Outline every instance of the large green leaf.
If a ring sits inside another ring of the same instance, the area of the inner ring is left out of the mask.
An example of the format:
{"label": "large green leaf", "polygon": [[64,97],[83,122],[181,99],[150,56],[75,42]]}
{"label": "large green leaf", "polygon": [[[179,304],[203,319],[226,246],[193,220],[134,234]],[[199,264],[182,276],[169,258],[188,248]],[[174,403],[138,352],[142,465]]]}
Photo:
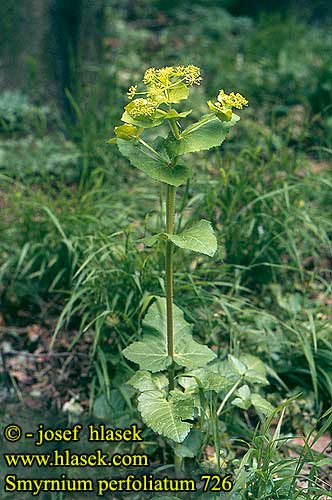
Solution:
{"label": "large green leaf", "polygon": [[185,373],[179,378],[179,382],[181,386],[190,391],[195,391],[199,389],[202,389],[206,391],[211,390],[216,392],[220,392],[229,389],[233,385],[231,381],[225,376],[218,373],[218,365],[213,365],[213,364],[203,368],[198,369]]}
{"label": "large green leaf", "polygon": [[192,400],[179,391],[172,391],[169,401],[158,391],[145,391],[138,398],[138,408],[141,414],[143,421],[157,433],[178,443],[182,442],[188,434],[191,428],[191,424],[187,422],[183,422],[183,419],[192,419],[193,415],[193,405]]}
{"label": "large green leaf", "polygon": [[159,239],[169,239],[178,247],[202,253],[212,257],[215,253],[217,249],[217,240],[209,221],[202,219],[192,227],[183,231],[183,232],[177,234],[161,233],[145,239],[141,240],[150,247]]}
{"label": "large green leaf", "polygon": [[154,179],[171,185],[178,186],[186,182],[189,176],[190,172],[188,167],[181,165],[171,166],[170,161],[152,147],[146,144],[146,145],[134,140],[129,140],[117,139],[117,145],[120,151],[130,162],[133,165]]}
{"label": "large green leaf", "polygon": [[[165,369],[173,362],[167,353],[167,332],[166,309],[166,299],[158,297],[149,310],[143,322],[144,329],[143,340],[135,342],[124,349],[123,353],[129,360],[138,364],[142,370],[147,370],[155,372]],[[191,334],[192,326],[185,321],[183,313],[178,307],[174,305],[173,310],[174,346],[174,361],[178,364],[186,367],[190,369],[200,368],[216,357],[215,353],[206,346],[200,344],[193,339]]]}
{"label": "large green leaf", "polygon": [[209,221],[202,219],[196,224],[190,228],[185,230],[181,233],[168,235],[168,238],[176,245],[181,248],[188,249],[193,251],[202,253],[210,256],[214,255],[217,249],[217,240]]}
{"label": "large green leaf", "polygon": [[133,387],[141,392],[156,390],[162,391],[168,384],[168,379],[164,374],[160,373],[151,374],[150,372],[139,370],[133,375],[127,383]]}
{"label": "large green leaf", "polygon": [[226,122],[222,122],[213,114],[206,115],[199,121],[189,127],[182,132],[177,147],[177,155],[204,150],[219,146],[225,139],[230,128],[240,119],[239,116],[233,113],[232,121]]}
{"label": "large green leaf", "polygon": [[134,342],[122,351],[125,357],[131,361],[137,363],[142,370],[148,370],[155,372],[166,369],[172,362],[171,358],[167,355],[167,342],[164,338],[159,338],[156,334],[155,338],[150,334],[145,334],[142,341]]}

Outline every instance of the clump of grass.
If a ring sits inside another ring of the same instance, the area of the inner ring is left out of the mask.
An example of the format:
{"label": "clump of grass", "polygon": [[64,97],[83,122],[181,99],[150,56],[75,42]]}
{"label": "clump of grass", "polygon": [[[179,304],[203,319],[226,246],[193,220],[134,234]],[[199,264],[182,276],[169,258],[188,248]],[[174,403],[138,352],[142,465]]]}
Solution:
{"label": "clump of grass", "polygon": [[27,131],[32,127],[39,128],[45,124],[51,112],[49,106],[37,106],[31,103],[29,97],[25,94],[18,90],[7,90],[0,93],[0,129],[2,132]]}
{"label": "clump of grass", "polygon": [[[234,498],[253,498],[260,500],[268,498],[311,499],[318,500],[324,498],[331,498],[332,494],[328,491],[329,487],[325,480],[321,478],[322,472],[321,468],[330,462],[323,453],[315,452],[312,447],[329,428],[332,422],[331,408],[319,418],[318,430],[312,429],[303,440],[303,446],[295,456],[287,456],[286,450],[290,437],[282,435],[282,427],[286,407],[290,405],[291,399],[278,408],[276,412],[267,419],[261,427],[257,428],[249,445],[249,449],[238,464],[238,472],[233,493]],[[279,412],[281,412],[276,425],[271,430],[271,424]]]}

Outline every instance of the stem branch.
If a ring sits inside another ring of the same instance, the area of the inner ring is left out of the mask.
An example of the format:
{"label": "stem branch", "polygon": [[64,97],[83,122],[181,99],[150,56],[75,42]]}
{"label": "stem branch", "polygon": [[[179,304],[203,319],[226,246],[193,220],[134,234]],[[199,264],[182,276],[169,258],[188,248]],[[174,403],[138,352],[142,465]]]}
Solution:
{"label": "stem branch", "polygon": [[229,398],[230,398],[242,381],[243,380],[241,376],[228,392],[221,403],[217,411],[217,416],[219,416]]}

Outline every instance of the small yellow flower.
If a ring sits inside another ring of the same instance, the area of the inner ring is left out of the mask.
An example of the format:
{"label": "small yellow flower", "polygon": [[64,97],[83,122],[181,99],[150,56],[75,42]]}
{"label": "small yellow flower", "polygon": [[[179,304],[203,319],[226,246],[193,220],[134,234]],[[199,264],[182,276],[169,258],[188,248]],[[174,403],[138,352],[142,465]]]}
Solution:
{"label": "small yellow flower", "polygon": [[236,93],[232,92],[229,94],[225,94],[224,90],[220,90],[219,94],[217,98],[223,107],[227,107],[230,108],[234,107],[238,109],[242,109],[244,106],[248,106],[248,102],[240,93]]}
{"label": "small yellow flower", "polygon": [[182,73],[184,77],[185,82],[189,85],[194,85],[192,84],[200,85],[200,83],[202,79],[200,75],[200,68],[196,66],[192,65],[187,65],[189,66],[182,67]]}
{"label": "small yellow flower", "polygon": [[169,80],[174,74],[174,68],[169,66],[165,67],[164,67],[158,70],[156,70],[157,75],[160,81],[161,80]]}
{"label": "small yellow flower", "polygon": [[157,104],[153,100],[149,98],[140,98],[133,101],[126,108],[129,114],[134,118],[152,118],[157,108]]}
{"label": "small yellow flower", "polygon": [[156,83],[157,77],[157,70],[153,67],[146,69],[143,79],[143,83],[147,85],[154,83]]}
{"label": "small yellow flower", "polygon": [[166,89],[183,80],[186,85],[191,86],[194,84],[199,85],[202,79],[200,75],[200,68],[191,64],[186,66],[168,66],[158,69],[154,68],[154,67],[147,69],[144,75],[143,83],[151,87],[158,88],[164,90],[168,90]]}
{"label": "small yellow flower", "polygon": [[130,100],[131,99],[135,96],[135,95],[137,91],[137,85],[133,85],[129,87],[127,94]]}

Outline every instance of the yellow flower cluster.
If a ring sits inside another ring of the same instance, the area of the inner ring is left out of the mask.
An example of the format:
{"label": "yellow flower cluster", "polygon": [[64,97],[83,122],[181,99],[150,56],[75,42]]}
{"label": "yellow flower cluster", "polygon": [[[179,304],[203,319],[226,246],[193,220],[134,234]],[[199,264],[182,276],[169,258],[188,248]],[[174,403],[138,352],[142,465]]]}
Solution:
{"label": "yellow flower cluster", "polygon": [[157,69],[152,67],[147,70],[144,75],[143,83],[160,88],[164,87],[169,84],[176,83],[176,80],[179,79],[183,81],[190,86],[194,84],[199,85],[202,79],[200,75],[200,68],[191,64],[186,66],[168,66],[163,68]]}
{"label": "yellow flower cluster", "polygon": [[133,101],[127,109],[129,114],[134,118],[151,118],[154,114],[157,108],[157,104],[153,100],[149,98],[138,98]]}
{"label": "yellow flower cluster", "polygon": [[239,93],[230,92],[232,93],[227,94],[221,89],[215,102],[209,101],[207,103],[209,107],[221,121],[230,121],[233,115],[232,108],[242,109],[243,107],[248,105],[248,101]]}
{"label": "yellow flower cluster", "polygon": [[188,65],[186,66],[178,66],[179,69],[181,69],[181,72],[184,77],[185,82],[189,85],[194,85],[192,84],[200,85],[200,83],[202,79],[200,75],[200,68],[196,66],[192,65]]}
{"label": "yellow flower cluster", "polygon": [[238,109],[242,109],[243,107],[248,105],[248,101],[239,93],[230,92],[232,93],[228,94],[227,94],[222,90],[221,89],[217,98],[219,102],[214,104],[218,107],[220,102],[221,106],[227,108],[231,108],[233,107]]}
{"label": "yellow flower cluster", "polygon": [[133,85],[129,87],[127,94],[130,99],[132,99],[135,95],[137,91],[137,85]]}
{"label": "yellow flower cluster", "polygon": [[[143,78],[143,82],[148,88],[144,91],[137,91],[137,85],[130,86],[127,93],[129,99],[133,99],[137,95],[144,95],[148,98],[159,103],[166,102],[169,96],[167,92],[173,90],[179,86],[185,86],[199,85],[202,79],[200,75],[200,68],[193,65],[189,65],[185,66],[168,66],[158,69],[152,67],[146,70]],[[141,100],[138,105],[142,104]]]}

